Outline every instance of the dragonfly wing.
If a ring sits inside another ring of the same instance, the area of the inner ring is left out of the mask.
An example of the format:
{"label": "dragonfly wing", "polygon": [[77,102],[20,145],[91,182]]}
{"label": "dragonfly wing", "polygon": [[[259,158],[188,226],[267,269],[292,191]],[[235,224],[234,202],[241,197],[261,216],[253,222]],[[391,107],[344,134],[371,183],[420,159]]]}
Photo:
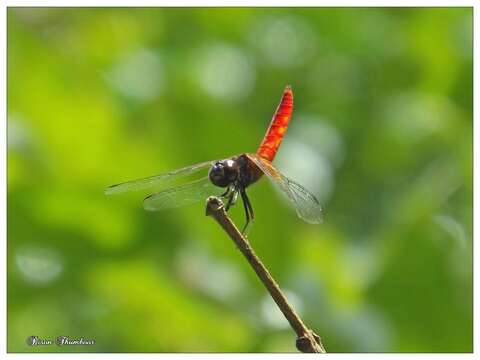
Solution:
{"label": "dragonfly wing", "polygon": [[181,178],[211,167],[215,161],[209,161],[182,168],[169,172],[149,177],[126,182],[110,186],[105,190],[105,194],[109,195],[131,191],[143,190],[167,184]]}
{"label": "dragonfly wing", "polygon": [[153,211],[157,211],[169,208],[173,208],[191,204],[207,199],[208,196],[216,195],[220,195],[223,189],[213,185],[208,177],[204,177],[204,178],[194,181],[185,184],[177,187],[167,189],[151,195],[144,199],[143,205],[146,210]]}
{"label": "dragonfly wing", "polygon": [[316,197],[301,185],[297,183],[291,179],[284,177],[284,178],[288,183],[289,189],[293,196],[293,200],[298,216],[307,222],[313,224],[317,224],[322,222],[322,209]]}
{"label": "dragonfly wing", "polygon": [[255,154],[246,154],[248,158],[284,192],[292,203],[295,208],[297,213],[300,218],[309,223],[317,224],[322,222],[322,210],[320,205],[315,196],[302,186],[284,175],[273,166],[271,162]]}

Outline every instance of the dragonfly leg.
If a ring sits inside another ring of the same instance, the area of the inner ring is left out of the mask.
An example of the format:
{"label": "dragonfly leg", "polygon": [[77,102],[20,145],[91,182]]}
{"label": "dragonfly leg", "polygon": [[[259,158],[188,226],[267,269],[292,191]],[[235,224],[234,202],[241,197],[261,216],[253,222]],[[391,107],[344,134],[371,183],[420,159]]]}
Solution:
{"label": "dragonfly leg", "polygon": [[238,195],[238,191],[235,187],[228,195],[228,199],[227,203],[225,207],[225,209],[228,213],[229,208],[233,205],[235,204]]}
{"label": "dragonfly leg", "polygon": [[240,191],[245,211],[246,217],[246,223],[242,231],[243,236],[247,236],[254,219],[254,213],[250,201],[244,188],[241,188]]}
{"label": "dragonfly leg", "polygon": [[[237,189],[235,185],[229,185],[226,190],[225,192],[220,195],[221,198],[228,199],[229,202],[230,200],[230,198],[234,195],[233,193],[238,190]],[[236,198],[232,200],[234,202],[230,205],[232,205],[235,203],[236,199]]]}
{"label": "dragonfly leg", "polygon": [[227,187],[226,191],[222,194],[219,196],[223,198],[227,196],[231,190],[231,188],[229,187]]}

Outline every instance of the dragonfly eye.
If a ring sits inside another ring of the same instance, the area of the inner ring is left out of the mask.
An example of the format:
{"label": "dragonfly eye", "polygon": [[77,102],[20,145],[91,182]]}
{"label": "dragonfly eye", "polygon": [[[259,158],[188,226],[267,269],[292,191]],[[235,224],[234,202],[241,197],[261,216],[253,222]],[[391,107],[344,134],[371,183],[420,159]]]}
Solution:
{"label": "dragonfly eye", "polygon": [[226,169],[225,165],[220,162],[216,162],[211,168],[209,172],[209,177],[212,183],[217,186],[222,187],[226,187],[230,184],[231,180],[230,181],[229,177],[226,172]]}

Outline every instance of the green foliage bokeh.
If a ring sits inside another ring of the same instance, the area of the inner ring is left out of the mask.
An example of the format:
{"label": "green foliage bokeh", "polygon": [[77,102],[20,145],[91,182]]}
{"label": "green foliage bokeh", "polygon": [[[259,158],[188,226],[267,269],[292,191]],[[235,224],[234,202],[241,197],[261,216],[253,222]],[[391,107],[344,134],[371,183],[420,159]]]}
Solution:
{"label": "green foliage bokeh", "polygon": [[[294,334],[233,244],[212,220],[204,217],[204,204],[148,214],[141,208],[142,193],[108,198],[102,192],[107,185],[239,153],[256,151],[285,85],[292,84],[295,97],[294,118],[274,164],[318,195],[325,211],[324,224],[315,226],[302,222],[267,181],[258,182],[249,192],[257,217],[249,239],[309,326],[321,335],[328,352],[472,352],[472,71],[472,9],[462,8],[217,8],[8,8],[8,350],[12,352],[65,351],[124,352],[295,352]],[[25,339],[32,334],[48,340],[60,335],[95,339],[95,346],[27,346]],[[243,208],[236,205],[231,214],[240,225],[243,221]]]}

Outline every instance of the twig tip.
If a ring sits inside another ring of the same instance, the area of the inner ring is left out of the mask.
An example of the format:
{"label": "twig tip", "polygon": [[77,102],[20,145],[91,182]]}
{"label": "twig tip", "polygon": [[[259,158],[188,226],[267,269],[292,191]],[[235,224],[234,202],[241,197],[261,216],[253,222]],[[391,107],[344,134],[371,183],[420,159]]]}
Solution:
{"label": "twig tip", "polygon": [[211,196],[207,198],[206,205],[206,216],[210,216],[214,213],[220,210],[224,207],[224,205],[221,199],[215,196]]}

